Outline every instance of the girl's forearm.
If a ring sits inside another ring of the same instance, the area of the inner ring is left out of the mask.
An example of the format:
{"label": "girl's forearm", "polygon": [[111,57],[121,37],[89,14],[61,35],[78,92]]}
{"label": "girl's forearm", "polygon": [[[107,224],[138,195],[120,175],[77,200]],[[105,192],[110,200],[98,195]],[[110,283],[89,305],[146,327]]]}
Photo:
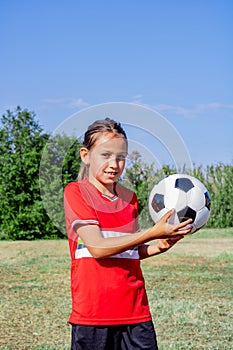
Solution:
{"label": "girl's forearm", "polygon": [[148,245],[149,244],[144,244],[138,247],[139,256],[141,260],[145,259],[149,257],[163,253],[159,247],[158,244],[154,244]]}
{"label": "girl's forearm", "polygon": [[[127,250],[141,245],[145,242],[150,240],[150,229],[142,231],[136,233],[123,235],[121,236],[104,238],[101,236],[93,235],[89,235],[88,240],[89,241],[85,241],[85,237],[81,234],[82,239],[90,252],[94,258],[106,258],[106,257],[121,253]],[[92,236],[92,239],[89,237]]]}
{"label": "girl's forearm", "polygon": [[[80,237],[94,258],[105,258],[122,252],[135,247],[140,246],[152,240],[159,239],[164,239],[174,237],[181,234],[182,229],[182,235],[188,234],[192,230],[189,224],[191,220],[188,220],[183,223],[176,225],[172,225],[167,223],[167,219],[169,214],[166,214],[157,224],[150,228],[136,233],[123,235],[121,236],[105,238],[101,236],[100,231],[98,226],[94,226],[82,227],[78,229],[78,233]],[[145,257],[153,255],[160,253],[159,252],[156,247],[152,248],[147,247],[147,253],[144,253]]]}

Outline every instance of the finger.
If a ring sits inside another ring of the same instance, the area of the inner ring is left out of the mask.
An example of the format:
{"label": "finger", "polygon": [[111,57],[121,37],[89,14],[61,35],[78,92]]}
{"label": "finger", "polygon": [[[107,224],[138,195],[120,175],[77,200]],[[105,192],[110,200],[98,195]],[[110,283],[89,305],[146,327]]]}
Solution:
{"label": "finger", "polygon": [[175,210],[176,209],[172,209],[170,210],[165,214],[164,214],[161,219],[164,223],[165,222],[174,214]]}
{"label": "finger", "polygon": [[186,225],[185,227],[178,229],[178,232],[182,232],[183,235],[185,230],[186,231],[191,232],[193,228],[193,225]]}
{"label": "finger", "polygon": [[174,236],[170,238],[168,238],[172,241],[177,241],[184,238],[184,235],[183,234],[179,234],[179,235]]}
{"label": "finger", "polygon": [[183,233],[182,235],[178,235],[171,237],[168,239],[167,240],[168,243],[170,244],[174,244],[178,242],[180,240],[184,238],[184,237]]}
{"label": "finger", "polygon": [[186,225],[185,227],[181,228],[180,228],[176,231],[182,233],[182,235],[185,235],[191,233],[192,229],[193,229],[193,225]]}
{"label": "finger", "polygon": [[183,228],[190,225],[191,224],[193,220],[191,219],[187,219],[186,221],[182,222],[177,225],[178,228]]}

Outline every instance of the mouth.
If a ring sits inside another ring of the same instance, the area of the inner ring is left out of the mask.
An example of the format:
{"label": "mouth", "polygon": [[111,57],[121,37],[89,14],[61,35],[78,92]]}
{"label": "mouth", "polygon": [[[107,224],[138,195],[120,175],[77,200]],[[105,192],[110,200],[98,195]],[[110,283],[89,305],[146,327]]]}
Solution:
{"label": "mouth", "polygon": [[118,172],[108,171],[104,171],[104,173],[110,176],[115,176],[119,173]]}

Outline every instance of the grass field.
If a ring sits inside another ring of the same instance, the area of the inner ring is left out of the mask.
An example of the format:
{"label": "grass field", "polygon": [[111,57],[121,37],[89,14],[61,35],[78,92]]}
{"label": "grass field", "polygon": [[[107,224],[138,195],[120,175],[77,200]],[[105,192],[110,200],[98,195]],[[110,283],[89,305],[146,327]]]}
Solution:
{"label": "grass field", "polygon": [[[194,235],[187,237],[179,243],[169,252],[142,262],[145,279],[160,350],[229,350],[233,348],[233,229],[217,230],[203,230]],[[1,319],[0,350],[65,350],[70,348],[70,327],[67,323],[71,306],[69,284],[69,273],[70,261],[67,241],[31,241],[0,242],[1,286]]]}

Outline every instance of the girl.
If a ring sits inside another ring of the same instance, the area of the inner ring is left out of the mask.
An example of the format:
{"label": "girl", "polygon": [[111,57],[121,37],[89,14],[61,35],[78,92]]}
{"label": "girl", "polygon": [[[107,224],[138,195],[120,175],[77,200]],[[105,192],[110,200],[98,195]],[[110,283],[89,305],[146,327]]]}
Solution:
{"label": "girl", "polygon": [[[85,134],[83,146],[80,150],[82,165],[79,174],[78,182],[69,183],[65,188],[64,201],[67,230],[72,261],[71,274],[72,310],[69,321],[72,325],[72,341],[71,350],[130,350],[137,349],[153,350],[157,349],[156,337],[149,308],[145,287],[144,280],[140,266],[140,260],[166,251],[191,230],[190,219],[178,225],[171,225],[167,221],[174,211],[168,212],[155,226],[143,231],[139,231],[138,218],[138,204],[136,194],[117,183],[124,169],[128,150],[127,137],[120,124],[111,119],[107,118],[95,122],[89,126]],[[157,244],[146,245],[147,242],[157,239]]]}

